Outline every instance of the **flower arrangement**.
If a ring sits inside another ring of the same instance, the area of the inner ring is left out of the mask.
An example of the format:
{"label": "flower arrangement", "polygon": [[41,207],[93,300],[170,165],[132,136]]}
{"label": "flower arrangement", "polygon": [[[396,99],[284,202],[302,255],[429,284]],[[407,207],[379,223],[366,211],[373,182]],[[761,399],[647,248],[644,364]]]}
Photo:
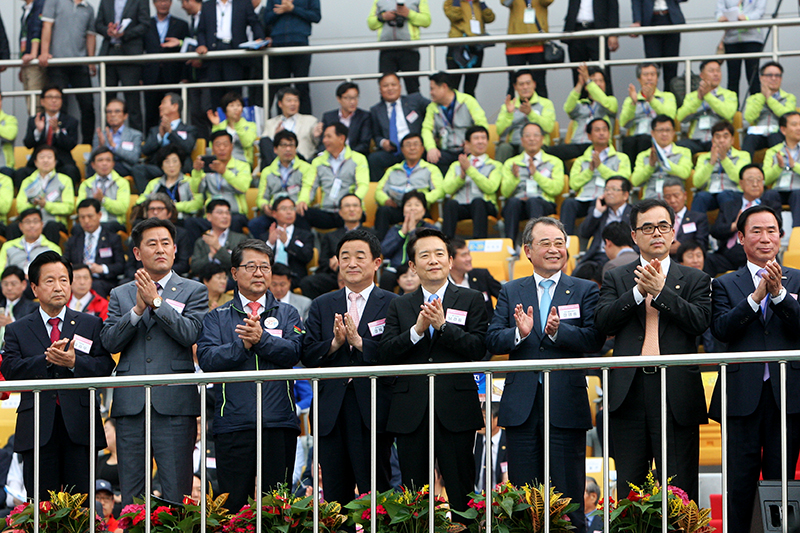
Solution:
{"label": "flower arrangement", "polygon": [[[182,505],[173,505],[155,498],[151,498],[151,532],[158,533],[178,532],[185,533],[195,533],[201,531],[201,508],[197,502],[185,496]],[[126,506],[122,510],[118,524],[119,528],[131,533],[143,533],[146,528],[146,512],[144,502],[139,499],[134,499],[135,503]],[[223,507],[229,495],[223,494],[214,499],[213,494],[208,494],[206,502],[206,526],[208,532],[220,531],[229,519],[228,510]]]}
{"label": "flower arrangement", "polygon": [[[429,529],[429,488],[428,485],[417,491],[403,487],[401,491],[392,489],[377,495],[376,504],[377,524],[377,533],[426,533]],[[344,506],[349,510],[349,521],[368,531],[371,527],[371,493],[366,493]],[[436,533],[456,533],[465,529],[463,525],[452,522],[448,515],[449,509],[445,500],[439,496],[435,496],[434,519],[434,529]]]}
{"label": "flower arrangement", "polygon": [[[280,484],[274,489],[264,494],[261,500],[261,513],[263,530],[278,533],[295,533],[313,530],[313,496],[308,496],[301,498],[294,496],[287,484]],[[233,515],[221,531],[225,533],[241,533],[255,531],[258,507],[254,499]],[[335,502],[325,502],[321,501],[319,505],[319,531],[329,533],[336,533],[348,518],[341,513],[341,505]]]}
{"label": "flower arrangement", "polygon": [[[534,488],[527,485],[519,488],[507,482],[497,486],[491,494],[492,529],[500,533],[537,533],[544,531],[546,499],[543,485]],[[547,516],[550,522],[550,533],[567,533],[576,528],[571,523],[567,514],[578,509],[581,505],[572,502],[571,498],[565,497],[552,486],[550,488]],[[486,525],[487,501],[485,494],[470,493],[469,509],[460,515],[476,520],[469,528],[475,533],[484,532]]]}
{"label": "flower arrangement", "polygon": [[[626,498],[616,502],[609,498],[607,505],[603,499],[598,503],[598,510],[593,513],[602,517],[609,510],[610,533],[648,533],[661,531],[662,521],[662,505],[664,493],[660,484],[655,481],[651,471],[641,488],[629,483],[631,490]],[[696,503],[688,498],[686,492],[679,488],[668,484],[667,491],[668,526],[670,530],[679,530],[683,533],[711,533],[716,529],[709,525],[711,520],[710,509],[699,509]]]}
{"label": "flower arrangement", "polygon": [[[90,529],[89,522],[90,517],[88,508],[83,507],[88,494],[78,494],[74,495],[64,492],[49,491],[50,500],[39,502],[39,532],[78,533],[84,533]],[[35,507],[32,502],[28,502],[14,508],[7,518],[5,532],[33,533]],[[95,523],[95,533],[103,533],[108,531],[106,522],[98,516]]]}

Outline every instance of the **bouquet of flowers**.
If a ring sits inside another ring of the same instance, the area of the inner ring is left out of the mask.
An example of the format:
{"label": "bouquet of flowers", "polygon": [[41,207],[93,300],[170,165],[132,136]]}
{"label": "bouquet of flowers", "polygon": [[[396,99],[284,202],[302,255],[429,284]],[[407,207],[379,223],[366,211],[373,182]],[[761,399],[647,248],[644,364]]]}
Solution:
{"label": "bouquet of flowers", "polygon": [[[544,486],[532,487],[526,485],[518,488],[507,482],[497,486],[491,495],[492,530],[501,533],[537,533],[544,531],[546,518],[550,520],[550,533],[567,533],[576,528],[571,523],[567,514],[578,509],[579,505],[561,493],[556,492],[554,486],[550,487],[549,498],[545,498]],[[476,520],[469,528],[475,533],[483,532],[486,526],[487,498],[485,494],[470,494],[469,509],[460,515]]]}
{"label": "bouquet of flowers", "polygon": [[[39,532],[78,533],[84,533],[90,530],[89,519],[89,508],[82,507],[88,496],[87,494],[78,494],[74,495],[64,492],[49,491],[50,500],[39,502]],[[30,501],[14,508],[6,519],[6,532],[18,532],[33,533],[35,507]],[[104,533],[108,531],[105,521],[98,516],[95,522],[94,533]]]}
{"label": "bouquet of flowers", "polygon": [[[195,500],[185,496],[182,505],[174,505],[152,497],[150,513],[152,533],[165,533],[169,532],[196,533],[201,530],[201,508]],[[139,499],[134,499],[134,503],[123,508],[118,524],[119,528],[131,533],[143,533],[146,528],[146,512],[144,502]],[[206,496],[206,526],[208,532],[221,531],[223,526],[228,523],[228,510],[223,507],[228,495],[223,494],[214,499],[212,494]]]}
{"label": "bouquet of flowers", "polygon": [[[376,495],[377,533],[426,533],[429,529],[429,488],[426,484],[422,489],[417,491],[404,488],[398,491],[393,489]],[[354,524],[361,525],[364,530],[369,530],[371,526],[371,493],[366,493],[344,506],[349,510],[349,521]],[[448,515],[449,509],[445,500],[439,496],[435,496],[434,519],[434,530],[438,533],[456,533],[465,529],[463,525],[452,522]]]}
{"label": "bouquet of flowers", "polygon": [[[655,481],[651,471],[641,488],[629,483],[631,490],[626,498],[615,503],[611,498],[607,503],[603,500],[599,501],[598,508],[593,514],[603,516],[605,512],[610,512],[610,533],[648,533],[661,531],[662,521],[662,504],[665,492],[659,483]],[[710,509],[699,509],[696,503],[688,498],[686,492],[679,488],[668,484],[666,493],[667,497],[668,523],[669,530],[679,530],[683,533],[711,533],[716,529],[710,525]]]}

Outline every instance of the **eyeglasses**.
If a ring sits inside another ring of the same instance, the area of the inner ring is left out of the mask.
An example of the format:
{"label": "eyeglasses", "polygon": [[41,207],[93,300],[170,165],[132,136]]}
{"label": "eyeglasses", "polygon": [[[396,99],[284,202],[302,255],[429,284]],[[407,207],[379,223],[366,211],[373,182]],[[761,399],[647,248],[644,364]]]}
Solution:
{"label": "eyeglasses", "polygon": [[354,96],[344,95],[338,98],[342,99],[340,100],[349,101],[354,101],[358,100],[358,96]]}
{"label": "eyeglasses", "polygon": [[124,110],[120,109],[107,109],[106,112],[108,114],[122,114]]}
{"label": "eyeglasses", "polygon": [[236,268],[242,268],[248,273],[253,274],[258,269],[265,275],[271,273],[271,266],[267,264],[257,265],[253,263],[249,263],[244,265],[240,265]]}
{"label": "eyeglasses", "polygon": [[634,229],[637,231],[641,231],[644,235],[651,235],[655,232],[656,228],[662,235],[667,233],[673,229],[673,225],[663,222],[656,225],[650,224],[646,224],[642,226]]}
{"label": "eyeglasses", "polygon": [[621,188],[609,187],[605,187],[604,190],[606,192],[621,192],[624,190]]}
{"label": "eyeglasses", "polygon": [[163,206],[151,206],[153,207],[148,207],[147,211],[150,212],[161,212],[166,210],[167,208]]}
{"label": "eyeglasses", "polygon": [[782,78],[782,74],[778,73],[772,73],[766,74],[766,73],[761,75],[764,77],[769,78]]}
{"label": "eyeglasses", "polygon": [[295,208],[293,205],[289,205],[287,206],[281,206],[276,209],[276,211],[286,212],[290,212],[295,210]]}
{"label": "eyeglasses", "polygon": [[44,98],[47,99],[52,99],[56,100],[58,99],[62,99],[62,96],[60,95],[45,95]]}
{"label": "eyeglasses", "polygon": [[653,130],[656,133],[674,133],[674,129],[672,128],[658,128]]}
{"label": "eyeglasses", "polygon": [[552,247],[559,248],[564,248],[566,245],[566,241],[561,239],[557,239],[553,241],[547,240],[543,240],[535,243],[536,246],[541,248],[548,249]]}

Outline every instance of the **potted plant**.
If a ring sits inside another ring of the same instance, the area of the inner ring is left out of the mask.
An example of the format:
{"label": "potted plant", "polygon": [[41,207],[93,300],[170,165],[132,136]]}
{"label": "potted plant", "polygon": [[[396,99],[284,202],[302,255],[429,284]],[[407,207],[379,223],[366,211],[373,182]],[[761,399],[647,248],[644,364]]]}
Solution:
{"label": "potted plant", "polygon": [[[50,500],[39,502],[39,532],[70,533],[84,533],[90,530],[89,519],[89,509],[83,506],[88,496],[87,494],[72,494],[65,492],[48,491],[50,495]],[[31,501],[14,508],[6,519],[6,532],[34,533],[34,517],[35,507]],[[104,533],[108,531],[105,521],[97,515],[94,528],[95,533]]]}

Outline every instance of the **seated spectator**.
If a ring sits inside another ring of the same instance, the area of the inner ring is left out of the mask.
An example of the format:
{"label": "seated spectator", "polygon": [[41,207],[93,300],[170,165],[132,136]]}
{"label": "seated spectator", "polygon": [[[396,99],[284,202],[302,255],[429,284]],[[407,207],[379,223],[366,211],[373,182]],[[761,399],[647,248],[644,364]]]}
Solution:
{"label": "seated spectator", "polygon": [[536,94],[536,85],[532,72],[528,70],[522,70],[511,73],[514,90],[517,96],[512,100],[511,96],[507,95],[504,103],[500,108],[496,123],[497,133],[501,141],[496,147],[495,158],[503,163],[508,159],[521,153],[522,149],[521,134],[525,125],[532,122],[540,125],[545,134],[544,141],[547,145],[551,144],[550,133],[553,129],[556,121],[556,115],[552,101]]}
{"label": "seated spectator", "polygon": [[505,236],[517,242],[520,221],[555,214],[556,210],[555,197],[564,190],[564,168],[561,160],[542,151],[545,136],[545,132],[539,124],[531,123],[523,127],[521,137],[523,153],[511,158],[505,162],[500,191],[503,197],[508,198],[502,211],[505,222]]}
{"label": "seated spectator", "polygon": [[298,312],[303,322],[307,319],[312,300],[305,296],[291,292],[292,276],[292,271],[288,266],[278,263],[273,266],[272,274],[272,278],[269,289],[277,301],[283,302],[293,306]]}
{"label": "seated spectator", "polygon": [[684,181],[677,178],[666,178],[664,185],[664,199],[673,210],[675,214],[675,220],[673,226],[675,237],[672,244],[670,253],[674,256],[681,243],[691,240],[695,241],[706,249],[708,248],[709,225],[706,212],[691,210],[686,206],[687,194]]}
{"label": "seated spectator", "polygon": [[314,274],[301,279],[300,285],[303,295],[312,299],[338,288],[338,257],[336,253],[338,243],[345,233],[354,229],[363,229],[370,232],[374,232],[373,228],[367,228],[361,225],[363,213],[361,200],[354,194],[348,193],[339,200],[339,215],[344,223],[343,227],[320,235],[319,264]]}
{"label": "seated spectator", "polygon": [[415,270],[411,269],[406,262],[395,269],[395,273],[397,278],[398,294],[400,295],[412,293],[418,289],[421,283],[421,282]]}
{"label": "seated spectator", "polygon": [[689,240],[680,245],[676,253],[676,259],[680,264],[701,270],[703,270],[705,258],[705,249],[699,244],[693,240]]}
{"label": "seated spectator", "polygon": [[0,173],[13,178],[15,165],[14,146],[18,132],[18,123],[17,119],[14,115],[6,113],[2,110],[2,95],[0,92]]}
{"label": "seated spectator", "polygon": [[621,176],[629,179],[631,175],[631,165],[627,155],[621,152],[617,152],[613,145],[609,125],[603,118],[593,118],[586,125],[586,134],[592,145],[579,157],[575,160],[571,168],[569,182],[571,190],[578,191],[576,197],[566,198],[562,205],[560,217],[568,234],[574,234],[576,220],[580,217],[585,217],[597,197],[601,195],[608,178],[612,176]]}
{"label": "seated spectator", "polygon": [[659,115],[666,115],[674,120],[677,110],[675,96],[669,92],[662,92],[657,88],[659,73],[657,64],[648,62],[636,66],[636,75],[640,88],[638,92],[633,84],[629,84],[628,89],[629,96],[624,100],[619,118],[621,127],[626,128],[626,134],[622,141],[622,150],[630,160],[635,160],[637,155],[651,147],[652,139],[650,132],[652,119]]}
{"label": "seated spectator", "polygon": [[700,152],[708,152],[711,148],[711,128],[718,122],[722,120],[732,121],[738,107],[738,97],[736,93],[727,89],[720,87],[721,75],[721,62],[716,59],[703,61],[700,65],[700,84],[698,90],[688,93],[676,115],[677,120],[684,124],[688,123],[689,127],[688,135],[678,142],[679,146],[689,148],[693,154]]}
{"label": "seated spectator", "polygon": [[375,218],[375,227],[378,238],[383,239],[391,225],[401,222],[404,218],[400,204],[403,197],[409,190],[417,190],[425,194],[428,206],[434,204],[438,200],[444,198],[443,179],[442,175],[437,166],[422,160],[424,149],[421,135],[411,133],[402,139],[400,146],[404,161],[389,167],[377,186],[375,197],[378,207]]}
{"label": "seated spectator", "polygon": [[[142,217],[131,222],[132,227],[145,218],[153,217],[174,222],[177,220],[177,212],[174,204],[168,195],[161,193],[153,193],[141,206]],[[193,250],[194,243],[188,231],[180,226],[176,226],[176,235],[175,242],[177,250],[172,270],[182,276],[186,276],[190,269],[189,263]],[[125,278],[119,284],[121,285],[128,281],[133,280],[135,272],[142,267],[142,263],[135,258],[134,253],[129,253],[125,267]],[[127,249],[132,250],[133,242],[129,239]]]}
{"label": "seated spectator", "polygon": [[71,286],[72,295],[68,303],[68,308],[76,311],[91,314],[99,317],[103,320],[106,320],[108,316],[108,300],[100,295],[92,289],[93,281],[93,274],[89,266],[81,263],[75,263],[73,266],[73,280]]}
{"label": "seated spectator", "polygon": [[144,192],[150,180],[159,177],[163,171],[157,163],[156,154],[161,147],[173,144],[179,146],[186,158],[183,162],[183,172],[190,172],[192,163],[189,158],[195,147],[197,136],[197,127],[181,122],[181,113],[183,102],[180,96],[175,93],[168,93],[162,100],[159,108],[160,124],[149,129],[141,152],[147,159],[146,163],[136,165],[133,170],[134,185],[139,193]]}
{"label": "seated spectator", "polygon": [[[278,194],[288,196],[297,203],[302,184],[304,179],[310,179],[307,175],[311,170],[311,165],[297,156],[297,136],[289,130],[282,130],[275,135],[273,150],[277,156],[270,165],[263,167],[259,183],[258,206],[261,213],[249,221],[248,226],[251,235],[260,235],[266,232],[268,227],[274,220],[271,214],[270,206]],[[305,229],[311,229],[301,217],[302,223],[306,225]]]}
{"label": "seated spectator", "polygon": [[467,130],[474,126],[489,127],[484,111],[473,96],[456,91],[452,75],[442,72],[430,76],[430,92],[432,102],[427,106],[421,132],[429,163],[437,165],[442,174],[446,174],[451,165],[458,160],[463,151]]}
{"label": "seated spectator", "polygon": [[389,167],[401,162],[400,141],[408,134],[420,134],[427,107],[430,101],[422,96],[417,92],[402,95],[400,81],[396,74],[390,72],[382,75],[379,81],[381,100],[370,108],[372,135],[376,150],[369,155],[370,181],[374,182],[379,181]]}
{"label": "seated spectator", "polygon": [[31,261],[40,254],[48,250],[53,250],[61,255],[61,247],[47,239],[42,233],[44,226],[40,209],[29,207],[20,213],[18,219],[22,236],[5,242],[0,249],[0,270],[4,270],[9,266],[18,266],[27,274],[27,270]]}
{"label": "seated spectator", "polygon": [[488,216],[497,216],[497,194],[503,174],[503,165],[485,155],[489,141],[488,130],[483,126],[473,126],[466,130],[464,152],[458,156],[458,160],[452,163],[443,182],[443,190],[452,197],[444,202],[442,231],[450,238],[454,237],[458,220],[471,219],[473,223],[473,238],[480,239],[488,236]]}
{"label": "seated spectator", "polygon": [[0,340],[4,334],[5,327],[16,319],[24,316],[38,309],[38,304],[27,298],[24,294],[28,284],[25,273],[20,267],[11,265],[5,268],[0,276],[0,287],[2,290],[2,299],[0,303]]}
{"label": "seated spectator", "polygon": [[643,186],[644,190],[642,197],[663,199],[663,193],[664,181],[671,176],[685,180],[690,177],[692,170],[692,158],[691,151],[674,143],[675,133],[673,120],[665,115],[659,115],[651,122],[651,135],[654,142],[652,147],[638,154],[631,178],[632,185],[636,187]]}
{"label": "seated spectator", "polygon": [[[603,236],[603,229],[612,222],[628,222],[631,209],[629,202],[631,184],[629,180],[622,176],[612,176],[606,181],[602,194],[596,199],[592,210],[578,229],[578,236],[584,239],[592,239],[591,244],[584,255],[579,260],[571,276],[602,282],[602,267],[609,260],[605,252],[605,242]],[[627,232],[630,236],[630,227]]]}
{"label": "seated spectator", "polygon": [[101,210],[99,201],[94,198],[88,198],[81,201],[78,205],[78,221],[80,226],[67,241],[64,248],[64,257],[74,265],[83,263],[91,271],[93,279],[93,287],[97,293],[107,298],[111,290],[118,285],[119,276],[123,274],[125,265],[121,239],[115,230],[101,224]]}
{"label": "seated spectator", "polygon": [[144,191],[137,200],[137,204],[143,203],[155,193],[165,194],[174,202],[178,215],[179,220],[195,215],[203,206],[203,199],[198,193],[198,183],[194,182],[190,177],[183,173],[182,167],[185,158],[182,150],[178,145],[170,144],[159,149],[155,157],[158,166],[162,169],[163,175],[150,181]]}
{"label": "seated spectator", "polygon": [[114,232],[126,230],[128,208],[130,207],[130,184],[128,180],[120,176],[115,170],[114,155],[110,148],[103,146],[94,151],[91,155],[90,162],[95,174],[85,180],[80,184],[76,201],[78,203],[87,198],[95,198],[101,205],[100,215],[102,223]]}
{"label": "seated spectator", "polygon": [[719,213],[714,223],[711,227],[710,233],[718,241],[718,251],[707,255],[703,270],[713,277],[731,270],[735,270],[745,265],[747,260],[743,247],[738,238],[737,222],[740,214],[747,209],[755,205],[766,205],[780,212],[781,206],[780,195],[775,191],[764,189],[764,175],[760,167],[754,163],[741,168],[739,181],[743,194],[741,199],[730,201],[720,206]]}
{"label": "seated spectator", "polygon": [[[336,88],[336,98],[340,105],[340,109],[328,111],[323,114],[322,121],[317,123],[314,133],[316,137],[321,137],[324,129],[336,122],[340,122],[348,127],[349,131],[347,143],[350,148],[366,157],[369,153],[372,130],[371,120],[369,112],[358,107],[359,99],[359,88],[357,84],[350,82],[344,82]],[[405,49],[402,53],[414,53],[410,50]],[[317,149],[321,151],[324,147],[320,144]]]}
{"label": "seated spectator", "polygon": [[[342,221],[336,212],[340,197],[349,192],[353,193],[363,201],[369,187],[369,172],[366,157],[346,146],[348,128],[339,121],[325,128],[323,140],[326,150],[313,160],[311,170],[305,174],[297,203],[297,214],[304,218],[309,226],[320,229],[330,229],[342,226]],[[313,202],[312,193],[321,188],[322,194],[320,204],[310,207]]]}
{"label": "seated spectator", "polygon": [[227,131],[233,139],[233,147],[232,158],[245,162],[252,168],[254,160],[254,145],[258,134],[256,124],[241,117],[245,106],[244,98],[238,92],[228,92],[222,98],[220,104],[224,112],[225,117],[223,121],[216,109],[206,111],[212,127],[212,133],[218,131]]}
{"label": "seated spectator", "polygon": [[115,532],[118,527],[118,520],[113,516],[114,506],[115,506],[114,495],[112,488],[111,483],[103,479],[97,479],[95,485],[96,485],[95,496],[101,516],[105,521],[105,525],[108,531]]}
{"label": "seated spectator", "polygon": [[[201,155],[194,160],[191,180],[197,184],[197,193],[203,200],[203,204],[207,205],[212,199],[225,199],[230,206],[231,218],[231,228],[236,232],[241,232],[248,222],[246,193],[251,183],[251,171],[249,165],[232,157],[233,144],[231,135],[226,131],[217,131],[211,134],[211,143],[213,159],[207,163]],[[199,237],[200,234],[209,229],[209,223],[205,220],[194,217],[185,219],[184,225],[191,235]]]}
{"label": "seated spectator", "polygon": [[751,163],[750,154],[733,148],[734,132],[733,126],[729,121],[722,120],[714,125],[711,130],[712,136],[712,145],[709,153],[700,154],[695,165],[695,171],[693,177],[693,184],[696,188],[692,205],[693,210],[702,213],[717,209],[721,204],[738,199],[741,193],[738,182],[739,173],[742,167]]}
{"label": "seated spectator", "polygon": [[14,185],[12,177],[9,176],[0,171],[0,236],[6,236],[6,230],[7,216],[11,208],[14,198]]}
{"label": "seated spectator", "polygon": [[274,251],[274,264],[283,264],[288,266],[292,273],[292,289],[298,287],[300,282],[307,274],[307,264],[312,260],[314,253],[314,236],[310,231],[297,227],[295,223],[297,215],[295,203],[291,198],[278,196],[273,203],[272,210],[275,221],[269,226],[268,233],[259,237]]}
{"label": "seated spectator", "polygon": [[749,123],[741,148],[752,156],[759,150],[767,149],[784,141],[784,137],[780,132],[779,118],[790,111],[796,111],[796,96],[783,90],[781,86],[784,69],[779,63],[770,61],[764,64],[760,70],[760,92],[752,94],[746,100],[744,111],[744,120]]}
{"label": "seated spectator", "polygon": [[[82,178],[70,151],[77,145],[78,135],[78,120],[62,111],[63,95],[62,88],[55,86],[46,86],[42,91],[41,103],[43,111],[28,119],[26,134],[24,140],[24,146],[35,151],[39,146],[46,145],[52,147],[55,157],[57,170],[71,179],[73,187],[77,187]],[[14,183],[17,188],[21,182],[33,172],[35,160],[32,156],[25,166],[15,171],[14,178]]]}
{"label": "seated spectator", "polygon": [[770,148],[764,158],[764,165],[765,185],[780,194],[781,204],[789,204],[793,220],[793,227],[800,226],[800,164],[800,113],[792,111],[780,117],[780,127],[785,141]]}
{"label": "seated spectator", "polygon": [[[75,212],[75,198],[73,184],[67,175],[57,172],[56,151],[50,145],[40,145],[34,152],[31,158],[36,166],[36,170],[28,177],[22,181],[16,200],[16,209],[21,212],[33,207],[38,209],[45,225],[43,234],[54,243],[58,243],[60,239],[60,232],[67,232],[68,217]],[[19,226],[16,221],[8,228],[7,236],[13,238],[21,235]]]}
{"label": "seated spectator", "polygon": [[289,85],[279,90],[276,95],[277,105],[281,112],[278,116],[266,120],[259,144],[260,152],[262,159],[262,168],[272,163],[274,156],[274,142],[275,136],[279,131],[286,130],[295,133],[298,142],[297,151],[304,160],[308,162],[312,161],[316,155],[319,139],[315,134],[315,129],[318,122],[315,116],[299,113],[300,103],[300,92]]}
{"label": "seated spectator", "polygon": [[211,262],[219,263],[228,274],[232,266],[231,261],[232,250],[241,242],[247,239],[246,235],[231,230],[231,212],[230,205],[227,200],[220,198],[214,198],[206,204],[206,219],[209,223],[210,229],[203,233],[201,237],[195,241],[191,261],[192,275],[199,276],[207,264]]}
{"label": "seated spectator", "polygon": [[406,245],[410,237],[420,228],[434,228],[436,227],[423,220],[427,207],[427,203],[424,194],[418,191],[410,191],[404,195],[401,203],[404,215],[404,221],[391,227],[381,244],[382,253],[384,257],[384,268],[380,278],[380,288],[389,291],[393,291],[397,283],[397,275],[395,271],[395,265],[403,265],[408,263]]}
{"label": "seated spectator", "polygon": [[467,242],[462,238],[457,236],[452,239],[450,243],[455,253],[450,271],[449,281],[460,287],[476,290],[482,293],[484,300],[489,320],[493,318],[494,308],[492,297],[499,297],[501,286],[500,282],[495,279],[487,269],[473,267],[471,254]]}
{"label": "seated spectator", "polygon": [[581,156],[591,145],[586,127],[589,122],[596,118],[603,118],[608,124],[612,132],[618,108],[618,100],[613,96],[607,94],[607,82],[604,72],[597,67],[587,68],[584,63],[578,69],[578,80],[575,86],[568,96],[563,108],[571,120],[570,126],[572,134],[569,144],[563,144],[546,148],[546,152],[559,158],[564,162]]}
{"label": "seated spectator", "polygon": [[92,148],[93,152],[102,147],[107,147],[111,150],[114,160],[114,170],[121,176],[132,176],[134,166],[138,165],[141,156],[143,136],[141,132],[125,124],[128,118],[126,103],[116,98],[108,101],[105,108],[106,122],[106,128],[98,128],[92,140]]}
{"label": "seated spectator", "polygon": [[233,294],[227,291],[228,278],[229,269],[226,270],[221,263],[212,261],[207,262],[200,273],[201,280],[208,290],[209,304],[209,312],[233,299]]}
{"label": "seated spectator", "polygon": [[600,284],[608,271],[619,266],[626,265],[634,261],[638,258],[638,253],[631,237],[630,223],[627,221],[617,221],[610,223],[603,228],[602,233],[602,238],[604,243],[605,251],[608,260],[602,267],[602,273],[600,279],[594,279]]}

